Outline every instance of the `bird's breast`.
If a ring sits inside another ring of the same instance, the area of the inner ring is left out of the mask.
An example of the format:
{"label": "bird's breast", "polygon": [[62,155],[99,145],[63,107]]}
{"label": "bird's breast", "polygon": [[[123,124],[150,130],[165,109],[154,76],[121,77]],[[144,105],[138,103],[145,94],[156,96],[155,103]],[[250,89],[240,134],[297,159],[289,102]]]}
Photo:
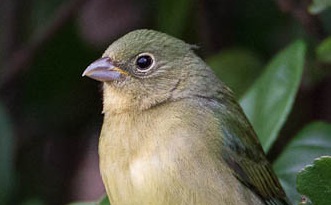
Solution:
{"label": "bird's breast", "polygon": [[[138,204],[138,202],[126,201],[122,200],[137,200],[141,199],[146,202],[146,196],[158,197],[161,192],[165,193],[166,186],[164,183],[168,177],[168,173],[164,171],[169,161],[168,156],[161,152],[163,145],[156,136],[161,136],[163,128],[157,127],[150,122],[150,126],[141,126],[148,117],[137,118],[132,121],[132,116],[122,116],[113,116],[109,118],[105,115],[105,120],[100,138],[99,146],[100,164],[101,173],[107,192],[112,197],[111,201],[123,202],[117,204]],[[167,123],[158,123],[162,125]],[[150,199],[152,202],[154,199]]]}
{"label": "bird's breast", "polygon": [[129,172],[133,186],[139,189],[143,188],[150,181],[152,175],[156,176],[162,164],[160,158],[156,156],[155,156],[148,157],[141,157],[136,159],[132,161],[131,162],[129,166]]}
{"label": "bird's breast", "polygon": [[232,174],[226,164],[220,161],[220,146],[217,122],[213,121],[213,115],[207,110],[203,111],[204,107],[194,107],[189,104],[179,102],[168,106],[160,107],[138,115],[131,113],[105,116],[99,144],[100,166],[101,173],[111,204],[120,205],[142,204],[161,205],[205,204],[216,205],[221,204],[235,205],[259,204],[257,203],[245,203],[244,195],[240,192],[247,190]]}

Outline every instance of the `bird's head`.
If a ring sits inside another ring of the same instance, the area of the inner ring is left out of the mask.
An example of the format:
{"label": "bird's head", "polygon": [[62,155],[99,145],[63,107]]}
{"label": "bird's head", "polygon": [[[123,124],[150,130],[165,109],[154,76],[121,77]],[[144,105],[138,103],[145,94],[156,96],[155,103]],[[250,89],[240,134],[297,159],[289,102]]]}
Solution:
{"label": "bird's head", "polygon": [[168,101],[173,101],[193,95],[197,95],[210,90],[208,87],[210,81],[215,81],[215,77],[211,71],[201,59],[195,55],[192,50],[192,46],[180,40],[163,33],[151,30],[137,30],[129,33],[119,39],[109,46],[101,58],[90,64],[84,72],[83,75],[99,81],[104,82],[104,111],[121,112],[134,109],[139,110],[143,110]]}

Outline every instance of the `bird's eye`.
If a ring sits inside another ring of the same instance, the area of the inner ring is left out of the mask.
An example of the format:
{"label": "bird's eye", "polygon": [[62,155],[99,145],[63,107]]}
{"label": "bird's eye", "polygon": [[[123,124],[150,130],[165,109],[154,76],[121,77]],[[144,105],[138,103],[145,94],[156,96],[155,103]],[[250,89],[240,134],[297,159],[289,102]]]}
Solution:
{"label": "bird's eye", "polygon": [[152,67],[153,63],[153,59],[151,55],[144,53],[146,54],[141,54],[137,57],[136,61],[136,65],[137,65],[139,70],[142,71],[146,72],[147,71]]}

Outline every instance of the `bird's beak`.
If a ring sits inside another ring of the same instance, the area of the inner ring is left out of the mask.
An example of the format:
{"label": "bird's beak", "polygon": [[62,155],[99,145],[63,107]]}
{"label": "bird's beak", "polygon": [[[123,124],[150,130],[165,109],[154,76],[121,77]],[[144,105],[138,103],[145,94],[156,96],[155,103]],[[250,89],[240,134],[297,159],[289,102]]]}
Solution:
{"label": "bird's beak", "polygon": [[109,57],[104,57],[95,61],[88,66],[83,73],[82,76],[86,76],[96,80],[104,82],[109,81],[117,80],[124,76],[129,74],[127,72],[118,67],[114,66]]}

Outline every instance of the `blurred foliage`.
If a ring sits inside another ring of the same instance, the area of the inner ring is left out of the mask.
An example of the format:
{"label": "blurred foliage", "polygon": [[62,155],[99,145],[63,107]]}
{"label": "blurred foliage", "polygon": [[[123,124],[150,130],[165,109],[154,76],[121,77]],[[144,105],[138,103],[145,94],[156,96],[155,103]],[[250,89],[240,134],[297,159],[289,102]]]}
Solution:
{"label": "blurred foliage", "polygon": [[323,156],[315,159],[313,164],[305,167],[304,169],[299,172],[297,179],[297,188],[300,193],[308,198],[307,200],[311,201],[312,204],[325,205],[331,204],[331,197],[330,193],[331,187],[331,156]]}
{"label": "blurred foliage", "polygon": [[329,37],[322,42],[320,44],[317,48],[316,52],[317,58],[317,60],[323,63],[331,63],[331,37]]}
{"label": "blurred foliage", "polygon": [[[79,186],[73,183],[77,174],[83,171],[82,167],[91,166],[84,161],[91,142],[96,150],[98,131],[102,121],[100,88],[96,82],[81,78],[81,73],[88,64],[100,56],[104,49],[116,38],[131,30],[138,28],[152,28],[168,33],[200,47],[197,51],[209,64],[218,76],[232,88],[251,121],[266,151],[272,154],[271,158],[275,159],[274,168],[291,200],[297,204],[301,199],[295,188],[296,175],[300,169],[309,164],[317,157],[330,154],[331,133],[330,124],[323,122],[307,124],[315,120],[331,122],[331,71],[331,35],[331,16],[330,1],[314,0],[309,4],[305,1],[283,0],[267,1],[254,0],[222,1],[204,0],[200,1],[184,0],[148,0],[144,1],[128,0],[51,0],[47,1],[35,0],[4,0],[0,9],[0,55],[0,202],[6,204],[24,205],[65,204],[71,201],[94,201],[102,196],[103,192],[95,192],[95,185],[89,184],[84,179],[79,179]],[[92,173],[85,173],[86,178],[100,174],[96,167]],[[109,204],[106,197],[99,203],[103,205]],[[299,108],[291,110],[294,102]],[[87,193],[83,192],[81,187],[86,187]],[[11,75],[10,70],[19,70]],[[5,76],[12,78],[7,83]]]}
{"label": "blurred foliage", "polygon": [[276,173],[279,177],[283,187],[291,200],[297,205],[300,200],[300,196],[296,190],[295,191],[296,177],[297,173],[307,165],[308,165],[317,157],[326,155],[330,154],[331,146],[331,125],[323,122],[316,122],[308,125],[303,129],[293,138],[280,155],[273,165],[274,169]]}
{"label": "blurred foliage", "polygon": [[5,110],[0,100],[0,135],[1,133],[0,140],[0,201],[6,203],[8,203],[9,199],[13,186],[14,178],[13,180],[14,170],[13,158],[14,156],[14,147],[12,126],[11,126],[9,117],[5,111]]}
{"label": "blurred foliage", "polygon": [[158,3],[158,7],[157,5],[158,10],[156,18],[157,20],[157,30],[167,33],[174,36],[181,37],[185,30],[186,23],[189,19],[191,12],[192,12],[193,2],[192,0],[179,0],[175,1],[163,0],[159,0]]}
{"label": "blurred foliage", "polygon": [[64,0],[52,0],[48,1],[38,0],[31,0],[31,8],[29,18],[24,19],[27,21],[30,21],[26,24],[29,28],[26,30],[31,31],[33,31],[28,35],[32,35],[37,32],[38,32],[46,25],[50,23],[51,23],[52,18],[54,18],[54,14],[56,10],[61,4]]}
{"label": "blurred foliage", "polygon": [[311,4],[308,8],[309,12],[313,14],[317,14],[320,13],[329,7],[331,7],[331,1],[329,0],[313,0]]}
{"label": "blurred foliage", "polygon": [[[232,48],[230,49],[221,51],[220,53],[213,55],[206,59],[206,61],[211,68],[215,71],[216,75],[226,83],[229,87],[235,91],[235,95],[238,97],[242,96],[244,92],[248,89],[260,74],[263,67],[263,63],[262,63],[260,58],[254,53],[249,50],[240,48]],[[237,74],[240,73],[240,75]]]}
{"label": "blurred foliage", "polygon": [[275,140],[289,113],[293,104],[300,82],[303,69],[305,53],[305,46],[302,41],[298,41],[289,46],[288,48],[273,58],[272,62],[267,67],[261,76],[245,94],[241,99],[240,103],[244,111],[254,128],[265,151],[268,152],[268,151]]}
{"label": "blurred foliage", "polygon": [[104,197],[100,202],[99,205],[105,205],[109,204],[109,200],[108,197]]}
{"label": "blurred foliage", "polygon": [[100,202],[78,202],[67,204],[70,205],[110,205],[110,204],[109,200],[107,196],[105,196],[101,198],[102,199],[98,201]]}

